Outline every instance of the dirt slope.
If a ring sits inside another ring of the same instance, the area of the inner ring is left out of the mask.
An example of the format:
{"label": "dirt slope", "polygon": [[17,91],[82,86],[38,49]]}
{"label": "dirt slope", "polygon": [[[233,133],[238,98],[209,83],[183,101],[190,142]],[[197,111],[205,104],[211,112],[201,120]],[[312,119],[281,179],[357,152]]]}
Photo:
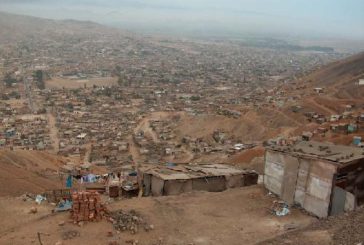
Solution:
{"label": "dirt slope", "polygon": [[260,115],[253,111],[249,111],[249,112],[237,119],[233,118],[229,118],[224,116],[218,115],[187,116],[182,118],[177,127],[176,130],[177,135],[182,137],[187,135],[196,138],[203,138],[207,139],[211,138],[214,131],[219,130],[223,131],[229,135],[233,135],[237,139],[241,139],[244,141],[252,141],[263,140],[273,136],[277,132],[272,132],[268,131],[264,124],[265,124],[264,119]]}
{"label": "dirt slope", "polygon": [[364,74],[364,52],[355,55],[350,57],[346,59],[337,61],[329,64],[326,66],[314,72],[307,77],[307,79],[311,79],[315,85],[320,86],[327,86],[334,85],[345,80],[357,77]]}
{"label": "dirt slope", "polygon": [[364,52],[349,57],[349,58],[332,63],[322,68],[303,78],[303,80],[307,81],[311,81],[313,87],[326,87],[330,91],[331,91],[336,98],[349,99],[361,99],[364,94],[364,86],[358,86],[357,84],[359,79],[364,79]]}
{"label": "dirt slope", "polygon": [[38,193],[45,190],[59,187],[61,183],[56,172],[63,161],[58,157],[45,152],[16,150],[16,151],[1,150],[0,153],[0,187],[0,196],[18,196],[27,192]]}

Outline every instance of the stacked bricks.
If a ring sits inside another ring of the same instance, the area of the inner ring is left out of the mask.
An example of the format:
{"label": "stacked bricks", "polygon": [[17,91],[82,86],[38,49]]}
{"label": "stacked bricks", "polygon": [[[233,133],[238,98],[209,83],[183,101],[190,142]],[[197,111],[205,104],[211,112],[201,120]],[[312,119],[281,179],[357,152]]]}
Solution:
{"label": "stacked bricks", "polygon": [[76,192],[72,193],[72,200],[73,202],[71,216],[74,222],[77,223],[83,221],[100,221],[105,214],[106,208],[101,203],[101,198],[99,193],[91,191],[89,192],[83,191],[81,192]]}

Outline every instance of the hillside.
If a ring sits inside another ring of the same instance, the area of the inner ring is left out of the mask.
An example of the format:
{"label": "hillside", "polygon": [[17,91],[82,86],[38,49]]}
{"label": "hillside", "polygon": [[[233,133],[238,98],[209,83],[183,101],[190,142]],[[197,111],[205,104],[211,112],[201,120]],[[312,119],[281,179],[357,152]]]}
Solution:
{"label": "hillside", "polygon": [[350,57],[346,59],[331,63],[324,67],[303,78],[302,80],[309,81],[312,83],[312,86],[319,87],[325,87],[331,92],[333,96],[342,99],[361,99],[364,95],[364,86],[358,87],[357,84],[358,80],[364,78],[364,52],[355,55]]}
{"label": "hillside", "polygon": [[65,36],[77,34],[78,38],[80,35],[90,37],[99,35],[100,33],[107,34],[113,33],[113,29],[101,25],[96,23],[85,21],[63,20],[54,20],[13,14],[2,12],[0,12],[0,28],[1,32],[0,39],[0,44],[9,44],[13,42],[18,42],[24,40],[29,40],[36,39],[40,37],[46,39],[54,39],[58,37],[61,41]]}
{"label": "hillside", "polygon": [[56,156],[46,152],[28,151],[18,150],[14,151],[4,150],[0,150],[0,184],[3,188],[0,188],[0,196],[18,196],[28,192],[33,193],[38,193],[48,189],[57,188],[61,185],[57,172],[59,168],[63,163],[62,159]]}
{"label": "hillside", "polygon": [[354,78],[359,76],[364,75],[364,52],[363,52],[356,55],[348,57],[347,59],[337,61],[329,64],[319,69],[305,78],[312,80],[313,84],[317,86],[324,86],[337,85],[337,83],[354,77]]}

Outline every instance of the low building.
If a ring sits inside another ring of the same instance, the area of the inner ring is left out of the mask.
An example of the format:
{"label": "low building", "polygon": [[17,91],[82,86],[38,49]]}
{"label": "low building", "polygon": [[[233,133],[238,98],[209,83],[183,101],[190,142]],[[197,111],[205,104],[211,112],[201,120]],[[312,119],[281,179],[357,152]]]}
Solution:
{"label": "low building", "polygon": [[228,165],[220,164],[188,165],[177,165],[169,164],[166,166],[159,165],[151,166],[149,165],[143,166],[138,169],[138,182],[140,187],[142,187],[144,196],[149,196],[176,195],[187,192],[196,191],[202,191],[217,192],[226,190],[226,189],[252,185],[257,183],[258,175],[255,171],[241,170]]}
{"label": "low building", "polygon": [[264,183],[265,187],[270,191],[276,194],[288,204],[299,204],[306,210],[319,217],[338,214],[345,211],[353,210],[358,206],[364,204],[364,150],[360,148],[354,147],[334,145],[310,141],[302,141],[290,146],[273,146],[266,148],[265,158]]}
{"label": "low building", "polygon": [[324,92],[324,88],[319,87],[315,87],[317,88],[314,88],[314,91],[317,93],[323,93]]}

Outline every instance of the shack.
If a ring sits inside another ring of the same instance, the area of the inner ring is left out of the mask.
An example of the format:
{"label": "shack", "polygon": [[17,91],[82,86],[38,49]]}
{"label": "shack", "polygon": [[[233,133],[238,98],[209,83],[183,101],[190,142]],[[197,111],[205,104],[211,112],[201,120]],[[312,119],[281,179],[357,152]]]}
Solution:
{"label": "shack", "polygon": [[364,203],[364,150],[360,148],[322,143],[311,141],[302,141],[290,146],[275,146],[267,147],[265,154],[264,184],[267,189],[276,194],[288,204],[298,204],[306,210],[319,217],[324,217],[341,213],[345,211],[353,210]]}
{"label": "shack", "polygon": [[176,195],[187,192],[196,191],[218,192],[223,191],[229,188],[233,188],[257,184],[258,176],[256,172],[248,170],[242,170],[223,164],[214,164],[192,165],[188,165],[159,165],[149,166],[151,165],[141,166],[138,170],[138,182],[143,191],[143,196],[149,196]]}

